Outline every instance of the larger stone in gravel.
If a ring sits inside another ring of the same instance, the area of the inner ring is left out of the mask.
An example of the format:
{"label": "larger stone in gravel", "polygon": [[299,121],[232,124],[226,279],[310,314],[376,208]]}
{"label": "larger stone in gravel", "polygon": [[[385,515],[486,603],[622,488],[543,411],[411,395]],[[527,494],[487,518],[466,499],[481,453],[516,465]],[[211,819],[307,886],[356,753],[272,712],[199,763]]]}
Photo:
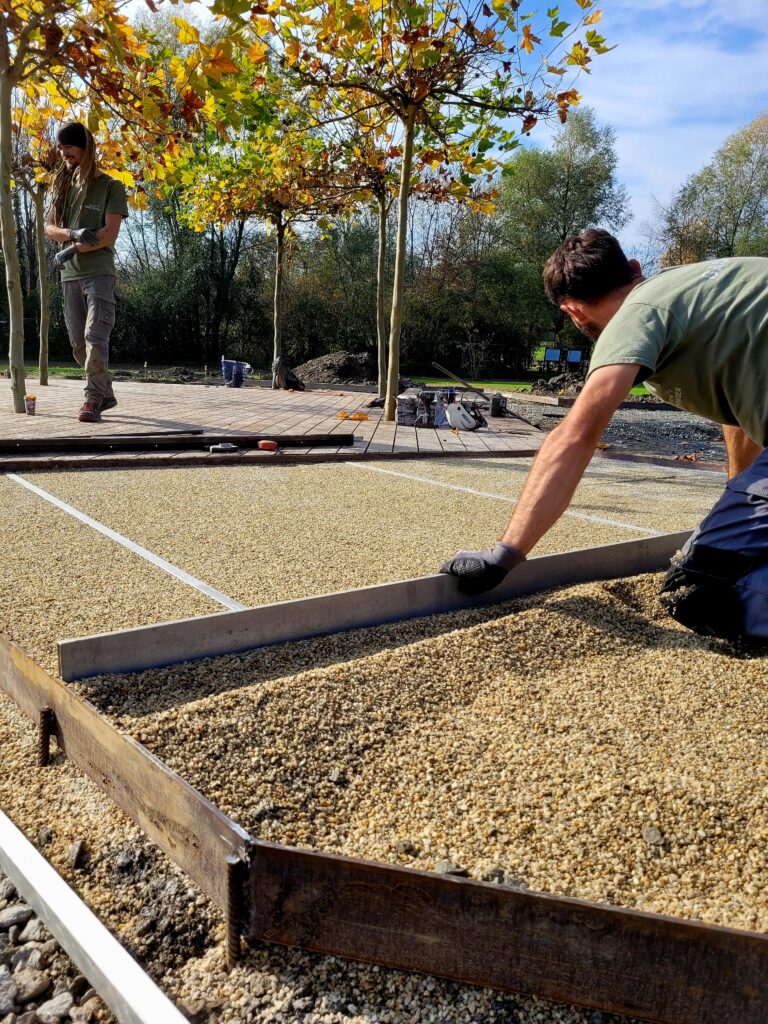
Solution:
{"label": "larger stone in gravel", "polygon": [[16,998],[19,1003],[28,1003],[37,998],[47,991],[50,986],[50,976],[45,972],[32,969],[24,969],[17,972],[14,976],[14,981],[17,987],[17,993]]}
{"label": "larger stone in gravel", "polygon": [[21,943],[32,942],[45,942],[50,936],[42,921],[38,918],[32,918],[26,925],[19,938]]}
{"label": "larger stone in gravel", "polygon": [[0,911],[0,930],[8,930],[15,925],[21,925],[28,921],[32,917],[34,912],[31,908],[24,904],[13,904]]}
{"label": "larger stone in gravel", "polygon": [[27,969],[34,970],[38,970],[44,966],[44,956],[37,944],[27,944],[13,954],[11,961],[11,967],[15,973]]}
{"label": "larger stone in gravel", "polygon": [[44,1003],[36,1010],[37,1016],[41,1024],[58,1024],[64,1017],[68,1016],[70,1010],[74,1004],[74,999],[70,993],[67,991],[61,993],[53,998]]}
{"label": "larger stone in gravel", "polygon": [[9,969],[5,964],[0,967],[0,1015],[4,1015],[13,1012],[15,1008],[15,999],[17,990]]}
{"label": "larger stone in gravel", "polygon": [[15,894],[15,887],[9,878],[3,878],[0,882],[0,900],[10,900],[14,898]]}

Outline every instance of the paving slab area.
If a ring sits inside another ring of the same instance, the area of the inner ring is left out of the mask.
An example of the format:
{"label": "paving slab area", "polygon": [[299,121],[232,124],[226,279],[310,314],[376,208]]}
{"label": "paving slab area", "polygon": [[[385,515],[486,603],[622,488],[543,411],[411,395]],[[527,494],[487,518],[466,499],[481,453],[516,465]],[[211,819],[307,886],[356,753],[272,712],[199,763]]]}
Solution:
{"label": "paving slab area", "polygon": [[[7,404],[0,411],[0,437],[4,440],[74,436],[79,438],[199,429],[212,432],[290,434],[355,434],[354,446],[282,449],[278,458],[313,459],[438,456],[445,454],[530,454],[536,451],[546,435],[521,419],[502,418],[491,420],[489,428],[474,432],[405,427],[383,421],[381,409],[367,409],[372,394],[323,389],[302,392],[280,391],[254,386],[237,389],[211,386],[130,382],[115,383],[118,407],[106,413],[99,424],[80,423],[76,417],[82,400],[82,382],[52,377],[48,386],[34,388],[37,401],[35,417],[13,413]],[[231,455],[213,455],[208,452],[156,452],[50,453],[38,455],[0,454],[0,469],[46,466],[204,464],[274,461],[275,455],[248,450]],[[357,421],[338,417],[339,412],[367,414],[368,420]]]}

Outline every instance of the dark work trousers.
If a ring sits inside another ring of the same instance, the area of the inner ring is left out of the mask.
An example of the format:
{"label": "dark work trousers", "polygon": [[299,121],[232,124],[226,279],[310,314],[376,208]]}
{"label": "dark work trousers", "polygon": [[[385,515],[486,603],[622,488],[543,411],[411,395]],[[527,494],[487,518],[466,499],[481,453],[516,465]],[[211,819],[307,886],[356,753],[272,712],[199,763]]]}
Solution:
{"label": "dark work trousers", "polygon": [[112,380],[108,371],[110,335],[115,321],[115,277],[108,275],[101,275],[63,282],[65,320],[75,360],[86,372],[85,399],[100,408],[106,399],[113,397]]}
{"label": "dark work trousers", "polygon": [[761,640],[768,639],[768,448],[760,454],[749,468],[728,482],[722,496],[685,545],[680,556],[675,559],[662,587],[662,599],[676,619],[698,632],[734,639],[742,637]]}

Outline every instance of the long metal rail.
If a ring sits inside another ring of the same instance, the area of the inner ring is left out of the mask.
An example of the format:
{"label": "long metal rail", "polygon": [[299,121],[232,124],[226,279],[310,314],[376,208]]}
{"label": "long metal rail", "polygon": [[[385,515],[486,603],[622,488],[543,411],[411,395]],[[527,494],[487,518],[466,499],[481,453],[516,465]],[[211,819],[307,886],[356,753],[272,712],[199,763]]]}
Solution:
{"label": "long metal rail", "polygon": [[115,435],[96,437],[65,437],[0,439],[0,454],[52,452],[170,451],[206,450],[209,445],[231,443],[242,449],[257,448],[260,441],[274,441],[281,447],[302,448],[350,446],[354,444],[354,433],[281,434],[267,433],[260,434],[190,432],[171,434],[164,432],[155,434]]}
{"label": "long metal rail", "polygon": [[688,538],[688,531],[533,558],[519,566],[501,585],[485,596],[469,598],[459,592],[454,578],[439,574],[410,580],[194,618],[104,633],[84,638],[63,640],[58,642],[59,670],[63,680],[73,680],[97,674],[132,671],[254,648],[260,646],[419,617],[507,600],[548,588],[651,571],[663,566]]}

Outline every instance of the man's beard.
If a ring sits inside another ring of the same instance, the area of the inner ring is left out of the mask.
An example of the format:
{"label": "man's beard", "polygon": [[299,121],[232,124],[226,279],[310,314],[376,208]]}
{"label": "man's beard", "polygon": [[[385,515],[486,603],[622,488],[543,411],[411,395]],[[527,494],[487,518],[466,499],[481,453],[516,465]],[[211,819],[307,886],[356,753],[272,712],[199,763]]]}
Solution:
{"label": "man's beard", "polygon": [[593,341],[597,341],[602,332],[602,327],[591,321],[578,322],[573,321],[579,331]]}

